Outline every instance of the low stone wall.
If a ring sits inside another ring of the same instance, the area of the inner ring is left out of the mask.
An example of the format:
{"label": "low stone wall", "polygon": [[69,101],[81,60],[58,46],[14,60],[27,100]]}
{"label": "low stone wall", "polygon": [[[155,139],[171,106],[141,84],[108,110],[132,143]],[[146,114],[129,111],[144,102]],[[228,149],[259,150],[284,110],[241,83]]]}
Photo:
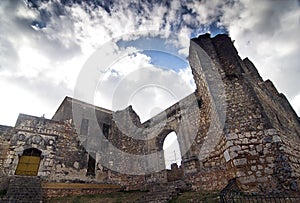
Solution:
{"label": "low stone wall", "polygon": [[203,170],[193,174],[188,175],[188,177],[184,181],[192,185],[192,190],[195,191],[208,192],[217,191],[221,191],[228,183],[231,177],[231,175],[224,170],[216,168],[215,169],[207,170]]}
{"label": "low stone wall", "polygon": [[90,195],[95,194],[103,194],[115,192],[121,190],[121,188],[119,185],[109,184],[94,184],[74,183],[44,183],[46,182],[42,183],[43,198],[49,199],[50,198],[68,196]]}
{"label": "low stone wall", "polygon": [[167,170],[167,178],[168,182],[179,180],[182,180],[184,174],[183,172],[183,168],[180,166],[179,168],[178,165],[175,163],[174,162],[171,166],[171,170]]}
{"label": "low stone wall", "polygon": [[9,179],[9,177],[7,176],[4,176],[0,177],[0,191],[3,191],[8,189]]}

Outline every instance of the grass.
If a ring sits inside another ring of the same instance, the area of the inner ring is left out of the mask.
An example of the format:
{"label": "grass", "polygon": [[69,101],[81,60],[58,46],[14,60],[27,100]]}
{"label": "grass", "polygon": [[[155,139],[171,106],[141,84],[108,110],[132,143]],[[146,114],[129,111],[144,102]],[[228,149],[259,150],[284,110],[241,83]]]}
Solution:
{"label": "grass", "polygon": [[6,195],[7,191],[8,190],[0,190],[0,198],[4,197]]}
{"label": "grass", "polygon": [[[122,192],[115,192],[107,194],[90,195],[74,196],[69,196],[65,197],[48,199],[46,202],[49,203],[130,203],[142,197],[145,193],[146,192],[138,191],[130,191],[126,192],[124,191]],[[212,192],[208,193],[202,192],[185,192],[181,194],[181,195],[174,199],[169,202],[170,203],[177,203],[196,202],[211,203],[220,202],[219,196],[219,192]]]}
{"label": "grass", "polygon": [[203,192],[185,192],[176,198],[171,200],[169,203],[178,203],[195,202],[211,203],[220,202],[219,197],[219,193],[217,192],[211,192],[207,193]]}
{"label": "grass", "polygon": [[47,200],[46,202],[49,203],[128,203],[133,202],[144,195],[145,193],[146,192],[138,191],[132,191],[126,192],[122,191],[124,192],[116,192],[105,194],[90,195],[74,196],[69,196],[57,198],[52,198]]}

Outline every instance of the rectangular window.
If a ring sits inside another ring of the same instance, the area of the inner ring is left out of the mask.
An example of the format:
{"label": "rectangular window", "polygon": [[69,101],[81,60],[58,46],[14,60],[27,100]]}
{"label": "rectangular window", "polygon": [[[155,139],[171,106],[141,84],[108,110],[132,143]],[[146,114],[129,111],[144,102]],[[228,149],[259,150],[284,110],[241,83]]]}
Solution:
{"label": "rectangular window", "polygon": [[88,157],[88,164],[86,176],[95,176],[95,168],[96,162],[94,158],[95,157],[95,153],[94,155],[93,153],[94,157],[93,156],[89,154]]}
{"label": "rectangular window", "polygon": [[83,118],[81,122],[80,134],[83,135],[87,135],[88,133],[88,127],[89,121],[90,120],[86,119]]}
{"label": "rectangular window", "polygon": [[110,126],[109,125],[104,123],[102,129],[103,135],[107,138],[109,134],[109,130]]}

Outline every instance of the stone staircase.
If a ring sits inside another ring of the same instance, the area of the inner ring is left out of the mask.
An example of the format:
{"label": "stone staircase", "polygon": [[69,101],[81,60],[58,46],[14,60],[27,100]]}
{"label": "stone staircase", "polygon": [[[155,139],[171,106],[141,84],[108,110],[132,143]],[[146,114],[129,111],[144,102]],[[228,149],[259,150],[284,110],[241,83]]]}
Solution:
{"label": "stone staircase", "polygon": [[136,201],[135,203],[164,203],[168,202],[172,199],[180,195],[181,191],[186,190],[187,190],[188,187],[185,182],[181,181],[172,181],[174,182],[163,183],[151,185],[148,186],[149,190],[146,194]]}
{"label": "stone staircase", "polygon": [[15,177],[11,177],[9,182],[8,189],[6,195],[1,201],[1,202],[6,203],[42,203],[42,194],[41,181],[38,177],[32,176],[13,176]]}

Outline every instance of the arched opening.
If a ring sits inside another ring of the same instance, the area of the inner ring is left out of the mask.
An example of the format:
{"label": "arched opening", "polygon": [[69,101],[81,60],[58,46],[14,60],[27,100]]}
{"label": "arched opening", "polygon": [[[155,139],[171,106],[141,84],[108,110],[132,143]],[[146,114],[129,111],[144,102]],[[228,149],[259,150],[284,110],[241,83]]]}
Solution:
{"label": "arched opening", "polygon": [[164,154],[165,164],[166,169],[171,169],[171,164],[176,163],[179,167],[181,164],[181,154],[179,145],[176,133],[173,131],[168,134],[165,139],[163,145]]}
{"label": "arched opening", "polygon": [[29,149],[24,150],[23,155],[20,157],[18,165],[15,173],[16,175],[35,176],[37,175],[40,163],[41,157],[41,151],[37,149],[33,148],[29,148]]}

